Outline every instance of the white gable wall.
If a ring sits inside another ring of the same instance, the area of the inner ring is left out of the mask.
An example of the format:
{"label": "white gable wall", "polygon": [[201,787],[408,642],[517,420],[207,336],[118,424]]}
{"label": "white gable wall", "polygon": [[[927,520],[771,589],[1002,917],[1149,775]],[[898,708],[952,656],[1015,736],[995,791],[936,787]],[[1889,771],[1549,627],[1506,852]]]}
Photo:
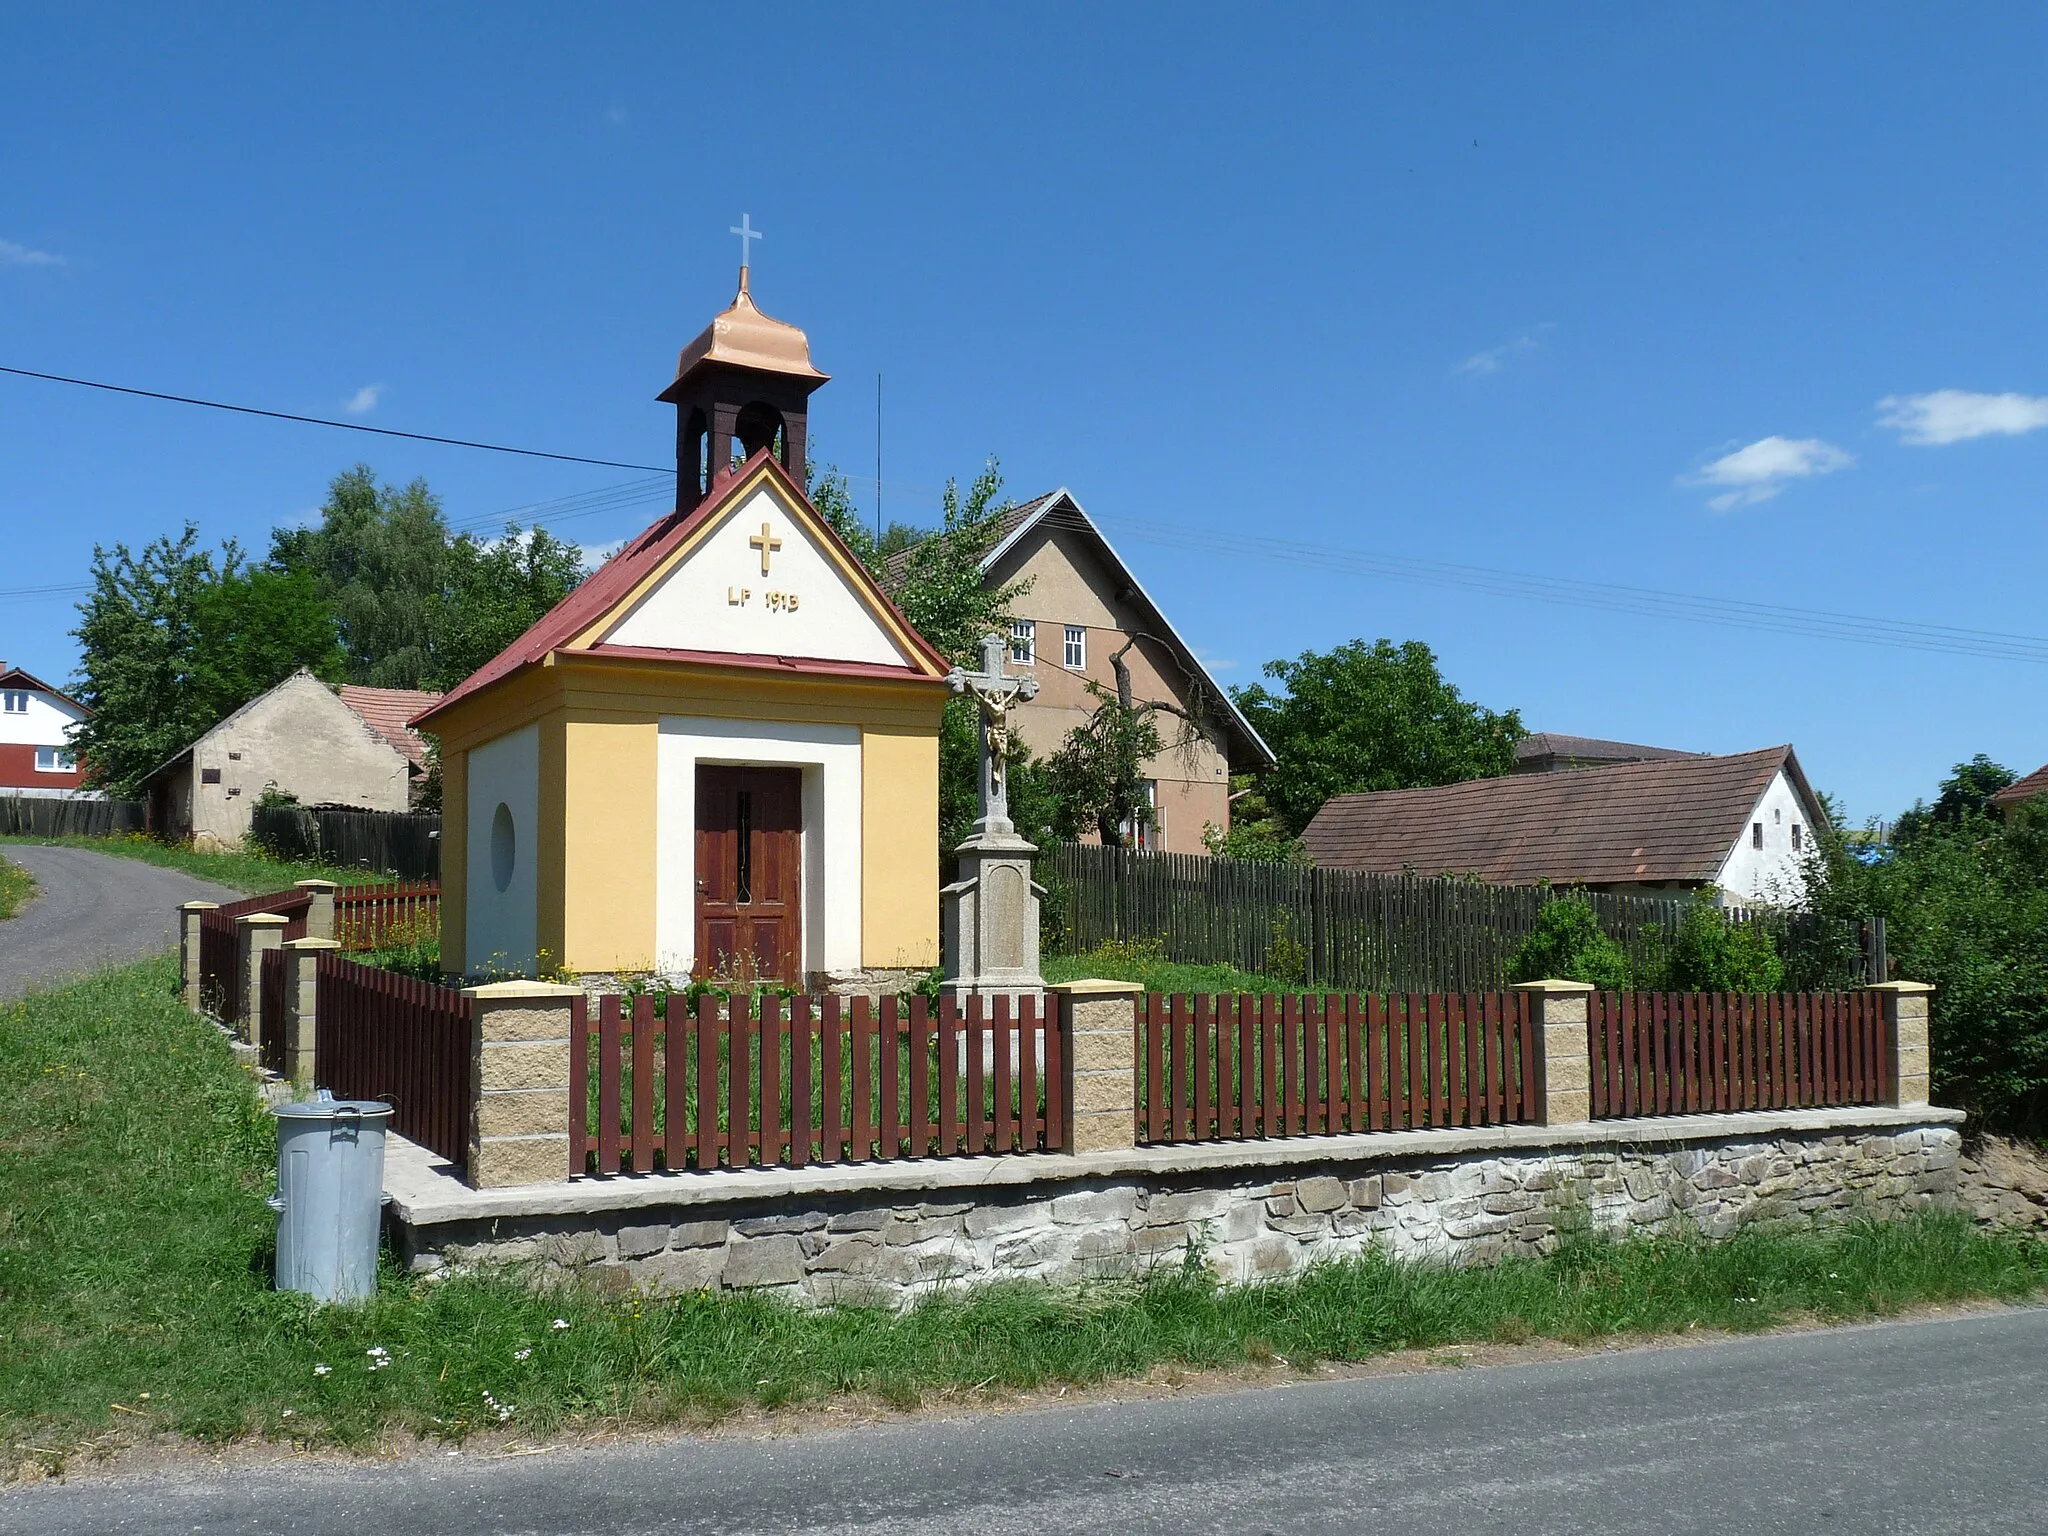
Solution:
{"label": "white gable wall", "polygon": [[[1785,772],[1777,772],[1750,816],[1715,880],[1729,901],[1738,905],[1793,902],[1804,890],[1803,863],[1805,852],[1811,848],[1813,830],[1806,810]],[[1763,847],[1755,847],[1753,826],[1762,823]],[[1793,827],[1798,827],[1800,848],[1793,849]]]}
{"label": "white gable wall", "polygon": [[0,744],[60,747],[68,744],[72,728],[84,718],[83,711],[42,691],[16,689],[10,686],[8,692],[26,691],[28,709],[24,712],[0,712]]}
{"label": "white gable wall", "polygon": [[[874,616],[862,595],[766,484],[744,499],[682,562],[602,637],[604,643],[650,648],[814,658],[899,666],[913,663]],[[761,550],[749,541],[760,537],[764,522],[781,547],[770,551],[768,575],[761,572]]]}

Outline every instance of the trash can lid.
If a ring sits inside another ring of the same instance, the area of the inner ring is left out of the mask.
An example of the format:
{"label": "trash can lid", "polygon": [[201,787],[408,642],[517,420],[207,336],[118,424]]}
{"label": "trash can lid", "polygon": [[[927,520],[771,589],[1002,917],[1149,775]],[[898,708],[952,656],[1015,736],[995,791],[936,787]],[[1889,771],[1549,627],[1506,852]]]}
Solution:
{"label": "trash can lid", "polygon": [[278,1119],[311,1120],[330,1120],[343,1117],[355,1119],[392,1115],[394,1106],[380,1101],[366,1100],[337,1100],[329,1090],[321,1089],[316,1092],[314,1099],[280,1106],[272,1111]]}

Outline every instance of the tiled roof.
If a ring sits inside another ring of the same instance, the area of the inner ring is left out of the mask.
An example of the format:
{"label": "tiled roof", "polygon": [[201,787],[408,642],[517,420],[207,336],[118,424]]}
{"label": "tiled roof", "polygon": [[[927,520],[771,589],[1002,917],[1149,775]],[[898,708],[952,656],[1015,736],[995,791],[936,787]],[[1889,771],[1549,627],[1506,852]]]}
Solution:
{"label": "tiled roof", "polygon": [[1682,759],[1707,755],[1682,750],[1550,732],[1525,735],[1516,745],[1517,772],[1558,766],[1585,767],[1624,762]]}
{"label": "tiled roof", "polygon": [[1992,796],[1991,803],[2000,807],[2023,803],[2038,795],[2048,794],[2048,764],[2043,766]]}
{"label": "tiled roof", "polygon": [[1437,787],[1336,796],[1324,805],[1302,837],[1317,866],[1396,873],[1473,875],[1492,884],[1711,882],[1751,819],[1751,812],[1776,773],[1785,770],[1817,823],[1821,812],[1788,745],[1742,754],[1627,763],[1564,773],[1530,773]]}
{"label": "tiled roof", "polygon": [[0,661],[0,686],[42,692],[67,703],[89,715],[93,712],[86,706],[17,666],[11,667]]}
{"label": "tiled roof", "polygon": [[[645,529],[503,651],[409,723],[417,728],[440,710],[545,659],[614,608],[700,526],[719,517],[742,490],[751,488],[756,468],[767,468],[799,502],[809,505],[802,490],[764,447],[720,483],[718,488],[690,512],[672,512]],[[898,613],[898,617],[931,666],[943,672],[944,663]],[[837,538],[821,516],[814,520],[820,536],[837,544]],[[848,561],[858,570],[859,562],[848,553]],[[905,667],[905,675],[923,675]]]}
{"label": "tiled roof", "polygon": [[425,739],[406,724],[409,720],[434,706],[443,697],[439,692],[410,689],[382,688],[344,684],[338,690],[341,701],[366,722],[374,732],[405,756],[416,767],[424,770],[427,764],[428,748]]}
{"label": "tiled roof", "polygon": [[[991,551],[999,548],[1032,517],[1060,498],[1061,492],[1055,491],[1000,510],[995,517],[995,533],[989,545]],[[885,579],[892,588],[902,582],[908,567],[910,549],[906,548],[887,557],[884,562]]]}

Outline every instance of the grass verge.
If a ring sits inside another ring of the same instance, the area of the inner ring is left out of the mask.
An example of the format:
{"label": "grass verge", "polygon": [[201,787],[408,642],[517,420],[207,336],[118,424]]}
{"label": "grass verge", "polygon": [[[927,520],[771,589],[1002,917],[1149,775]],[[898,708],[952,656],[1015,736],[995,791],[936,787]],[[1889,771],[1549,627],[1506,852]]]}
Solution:
{"label": "grass verge", "polygon": [[1318,989],[1306,988],[1302,983],[1244,971],[1225,965],[1198,965],[1169,962],[1141,945],[1106,945],[1082,955],[1047,956],[1042,962],[1041,970],[1048,983],[1094,978],[1136,982],[1150,992],[1198,994],[1234,994],[1238,993],[1290,995]]}
{"label": "grass verge", "polygon": [[0,857],[0,920],[12,918],[35,895],[36,883],[27,870]]}
{"label": "grass verge", "polygon": [[181,871],[252,895],[282,890],[303,879],[329,879],[344,885],[381,884],[385,879],[368,871],[273,859],[256,851],[199,853],[138,834],[103,837],[0,837],[0,846],[11,844],[72,847],[131,859]]}
{"label": "grass verge", "polygon": [[1280,1359],[1298,1367],[1421,1346],[1767,1327],[1795,1318],[1859,1319],[1926,1302],[2034,1296],[2048,1280],[2048,1244],[1979,1232],[1956,1216],[1848,1226],[1820,1236],[1574,1242],[1549,1258],[1464,1270],[1373,1260],[1331,1265],[1286,1283],[1220,1290],[1194,1265],[1169,1266],[1140,1281],[1067,1290],[1013,1284],[931,1299],[903,1316],[857,1308],[810,1313],[740,1294],[610,1299],[580,1288],[537,1293],[502,1275],[420,1283],[389,1271],[370,1304],[320,1310],[269,1289],[271,1124],[214,1030],[176,1007],[172,965],[153,959],[0,1009],[0,1443],[7,1472],[56,1470],[66,1459],[155,1433],[359,1444],[392,1430],[453,1439],[501,1425],[536,1435],[567,1426],[713,1419],[746,1403],[771,1407],[855,1391],[907,1408],[927,1392],[1024,1389],[1141,1374],[1154,1366],[1222,1367]]}

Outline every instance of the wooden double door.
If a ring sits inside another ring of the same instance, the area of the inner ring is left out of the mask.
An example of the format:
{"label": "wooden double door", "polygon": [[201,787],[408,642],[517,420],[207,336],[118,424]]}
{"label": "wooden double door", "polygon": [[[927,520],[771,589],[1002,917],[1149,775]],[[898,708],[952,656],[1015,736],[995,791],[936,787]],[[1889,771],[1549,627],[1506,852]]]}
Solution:
{"label": "wooden double door", "polygon": [[799,768],[699,766],[696,779],[696,975],[700,978],[782,981],[799,987],[803,980],[801,944],[802,776]]}

